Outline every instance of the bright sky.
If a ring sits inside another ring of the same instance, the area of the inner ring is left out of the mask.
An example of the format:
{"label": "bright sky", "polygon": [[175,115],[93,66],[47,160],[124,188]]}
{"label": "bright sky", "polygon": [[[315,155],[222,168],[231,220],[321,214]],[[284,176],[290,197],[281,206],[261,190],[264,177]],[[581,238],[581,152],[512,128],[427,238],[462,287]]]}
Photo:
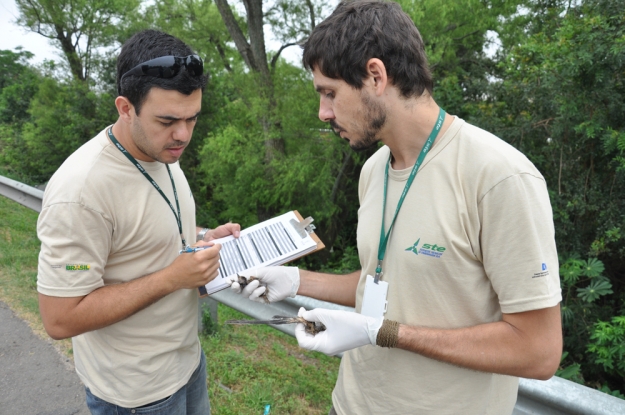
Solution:
{"label": "bright sky", "polygon": [[40,35],[26,30],[18,26],[14,23],[19,14],[14,0],[0,0],[0,50],[14,50],[14,48],[20,46],[34,54],[31,63],[39,63],[46,59],[59,61],[60,59],[56,50],[47,39]]}
{"label": "bright sky", "polygon": [[[31,63],[41,63],[44,59],[60,61],[60,51],[52,45],[50,41],[37,33],[31,32],[19,26],[14,23],[19,15],[17,7],[14,0],[0,0],[0,50],[14,50],[14,48],[20,46],[34,54]],[[285,50],[281,56],[292,62],[299,62],[301,59],[301,52],[300,48],[293,46]],[[268,42],[268,49],[272,50],[276,50],[281,46],[269,37]]]}

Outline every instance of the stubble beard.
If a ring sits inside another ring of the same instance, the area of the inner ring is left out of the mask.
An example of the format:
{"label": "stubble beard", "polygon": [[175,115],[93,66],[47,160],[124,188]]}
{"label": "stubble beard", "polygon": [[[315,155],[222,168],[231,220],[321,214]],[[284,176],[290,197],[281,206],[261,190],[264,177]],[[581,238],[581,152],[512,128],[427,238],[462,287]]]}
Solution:
{"label": "stubble beard", "polygon": [[154,152],[149,147],[149,142],[145,133],[139,121],[135,119],[132,125],[132,139],[136,147],[140,151],[145,155],[156,161],[163,162],[159,158],[158,154],[154,154]]}
{"label": "stubble beard", "polygon": [[362,132],[362,138],[357,141],[350,142],[350,148],[355,151],[360,152],[365,151],[376,146],[381,139],[378,134],[386,122],[387,115],[385,110],[381,104],[373,101],[371,99],[368,95],[361,93],[361,102],[365,110],[363,119],[368,121]]}
{"label": "stubble beard", "polygon": [[[150,146],[150,142],[142,127],[140,122],[138,120],[134,120],[132,127],[132,138],[134,143],[138,150],[147,156],[156,161],[160,162],[164,164],[172,164],[178,161],[178,159],[172,161],[164,160],[160,153],[155,150]],[[186,143],[175,141],[173,145],[168,147],[178,147],[183,145]]]}

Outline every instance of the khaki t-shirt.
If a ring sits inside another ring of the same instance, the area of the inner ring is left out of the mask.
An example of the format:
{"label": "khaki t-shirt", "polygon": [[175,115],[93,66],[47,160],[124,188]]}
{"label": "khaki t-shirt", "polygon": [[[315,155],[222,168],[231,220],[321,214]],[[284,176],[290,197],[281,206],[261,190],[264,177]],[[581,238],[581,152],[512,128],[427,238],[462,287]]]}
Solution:
{"label": "khaki t-shirt", "polygon": [[[404,324],[448,329],[472,326],[501,320],[502,313],[513,313],[555,306],[561,301],[558,264],[551,207],[544,178],[524,155],[497,137],[456,118],[443,136],[439,138],[425,159],[404,201],[391,234],[383,264],[383,279],[389,283],[387,318]],[[437,361],[403,350],[366,346],[347,352],[343,358],[332,400],[338,414],[483,415],[511,414],[516,400],[518,378],[474,371]],[[365,277],[375,273],[381,225],[385,167],[390,155],[388,147],[382,147],[363,167],[359,187],[360,204],[357,239],[362,272],[357,291],[356,310],[361,309]],[[411,168],[397,171],[390,168],[385,224],[388,229]]]}
{"label": "khaki t-shirt", "polygon": [[[45,191],[42,210],[38,222],[38,235],[42,243],[38,271],[38,291],[44,295],[60,297],[84,296],[103,286],[129,281],[165,268],[176,258],[182,245],[175,217],[167,203],[152,185],[109,140],[104,130],[70,156],[53,176]],[[197,335],[197,290],[179,290],[118,323],[77,336],[72,339],[76,370],[82,381],[99,398],[124,407],[140,406],[171,395],[187,383],[200,361],[200,347]],[[195,208],[193,198],[185,176],[176,162],[170,166],[179,199],[183,228],[187,240],[193,243],[195,238]],[[175,207],[175,200],[171,182],[164,164],[157,162],[140,162]]]}

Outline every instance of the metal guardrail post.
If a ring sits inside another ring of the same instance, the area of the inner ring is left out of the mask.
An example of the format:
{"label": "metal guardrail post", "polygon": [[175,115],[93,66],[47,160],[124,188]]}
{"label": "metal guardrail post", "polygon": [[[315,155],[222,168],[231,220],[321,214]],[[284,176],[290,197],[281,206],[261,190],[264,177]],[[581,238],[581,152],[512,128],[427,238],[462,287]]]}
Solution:
{"label": "metal guardrail post", "polygon": [[207,296],[199,298],[198,311],[198,332],[201,333],[204,331],[203,316],[205,309],[207,309],[214,324],[218,324],[218,301],[210,296]]}
{"label": "metal guardrail post", "polygon": [[[625,415],[625,401],[596,390],[556,377],[544,381],[520,379],[518,396],[513,415]],[[276,303],[266,304],[249,301],[227,289],[216,293],[200,301],[200,328],[201,326],[201,306],[204,302],[208,303],[214,321],[217,322],[216,300],[255,319],[268,319],[275,315],[296,316],[300,306],[308,309],[319,308],[338,309],[351,311],[355,309],[317,300],[308,297],[298,296]],[[43,191],[34,188],[7,178],[0,175],[0,194],[10,198],[40,213],[42,203]],[[272,327],[294,337],[294,325],[278,325]]]}

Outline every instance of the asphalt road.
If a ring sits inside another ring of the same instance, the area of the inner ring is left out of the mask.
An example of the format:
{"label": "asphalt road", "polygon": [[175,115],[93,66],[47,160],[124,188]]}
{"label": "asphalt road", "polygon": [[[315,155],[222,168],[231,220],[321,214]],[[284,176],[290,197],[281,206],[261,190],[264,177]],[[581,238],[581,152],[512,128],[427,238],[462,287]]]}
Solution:
{"label": "asphalt road", "polygon": [[84,387],[75,373],[69,360],[63,356],[49,343],[36,336],[25,322],[16,316],[5,303],[0,302],[0,415],[90,415],[86,405]]}

